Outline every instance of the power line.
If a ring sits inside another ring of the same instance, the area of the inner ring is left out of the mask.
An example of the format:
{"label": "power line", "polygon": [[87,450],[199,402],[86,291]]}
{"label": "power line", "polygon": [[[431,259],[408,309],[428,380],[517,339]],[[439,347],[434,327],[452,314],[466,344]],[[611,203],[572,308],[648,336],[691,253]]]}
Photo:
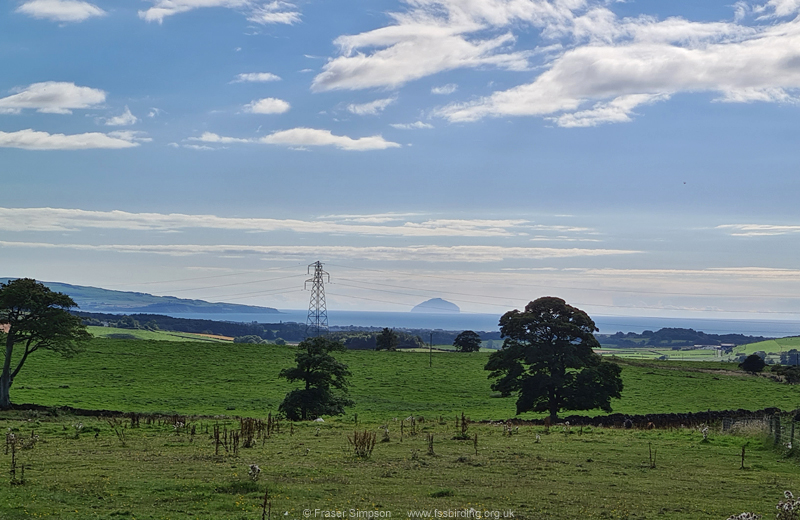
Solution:
{"label": "power line", "polygon": [[[402,274],[415,277],[422,277],[467,283],[478,283],[496,285],[516,286],[549,289],[559,289],[632,294],[650,294],[654,295],[699,297],[714,296],[730,298],[752,298],[757,297],[783,299],[796,299],[794,295],[783,296],[768,294],[735,295],[719,293],[696,293],[621,289],[574,286],[562,286],[551,284],[510,283],[500,282],[493,280],[489,281],[466,278],[459,278],[402,271],[394,271],[333,264],[328,265],[356,270],[379,272],[380,273]],[[388,285],[378,283],[374,282],[379,285]]]}

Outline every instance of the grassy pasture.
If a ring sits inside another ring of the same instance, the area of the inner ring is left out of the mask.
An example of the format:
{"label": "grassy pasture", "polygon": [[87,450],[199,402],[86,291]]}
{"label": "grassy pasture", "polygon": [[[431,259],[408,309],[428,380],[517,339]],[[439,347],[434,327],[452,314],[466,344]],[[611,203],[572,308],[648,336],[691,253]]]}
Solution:
{"label": "grassy pasture", "polygon": [[740,346],[735,349],[736,354],[741,353],[751,354],[759,351],[763,351],[768,353],[772,352],[776,353],[787,352],[792,349],[800,350],[800,337],[785,337],[787,338],[782,338],[763,341]]}
{"label": "grassy pasture", "polygon": [[[392,518],[408,518],[408,511],[456,510],[513,511],[515,519],[721,519],[746,510],[769,514],[785,489],[800,491],[797,459],[768,445],[759,430],[724,434],[712,425],[708,443],[696,429],[657,430],[571,429],[523,426],[508,437],[500,425],[471,424],[469,434],[478,433],[478,454],[470,441],[454,440],[456,415],[463,411],[474,420],[514,417],[514,400],[494,396],[483,368],[489,354],[434,352],[432,368],[427,353],[354,351],[337,354],[353,371],[351,396],[357,403],[346,416],[315,423],[283,425],[282,432],[237,453],[215,453],[209,431],[216,422],[230,429],[238,427],[234,421],[212,415],[264,417],[275,410],[290,386],[276,377],[281,368],[292,365],[295,347],[222,343],[100,339],[90,341],[84,351],[68,359],[44,351],[32,355],[12,388],[13,401],[97,409],[206,415],[189,421],[198,429],[194,437],[165,423],[126,428],[124,445],[105,421],[86,417],[55,417],[33,412],[0,413],[0,427],[28,438],[34,433],[40,437],[34,449],[18,451],[18,465],[25,464],[25,485],[8,485],[10,454],[0,454],[0,519],[259,519],[265,486],[269,486],[273,518],[304,519],[303,510],[343,511],[391,511]],[[730,364],[715,362],[669,362],[622,360],[623,399],[614,403],[614,411],[631,414],[700,411],[711,409],[780,407],[787,410],[800,406],[800,388],[730,371]],[[353,432],[356,413],[359,427],[382,436],[381,425],[389,428],[390,442],[378,442],[370,459],[356,459],[349,450],[347,436]],[[400,440],[400,421],[412,414],[425,417],[417,435]],[[257,483],[247,477],[248,464],[258,464],[263,471]],[[747,443],[746,470],[739,470],[741,447]],[[434,455],[427,455],[427,433],[434,435]],[[650,465],[650,448],[657,450],[655,468]]]}
{"label": "grassy pasture", "polygon": [[[399,437],[399,422],[388,421],[390,442],[378,442],[370,459],[354,458],[347,439],[355,427],[343,419],[293,425],[293,435],[285,422],[280,432],[237,453],[215,452],[210,434],[215,420],[197,419],[197,435],[156,424],[125,429],[125,446],[103,420],[16,413],[0,415],[0,426],[28,438],[33,430],[40,440],[33,449],[18,452],[18,467],[24,463],[26,484],[11,486],[6,478],[11,456],[0,454],[4,477],[0,485],[0,519],[15,520],[34,518],[69,520],[89,519],[260,519],[264,489],[269,486],[273,519],[325,518],[303,510],[342,511],[348,518],[351,510],[391,512],[392,518],[408,518],[409,511],[513,511],[515,519],[721,519],[746,510],[769,514],[785,489],[800,490],[796,460],[766,445],[760,437],[724,434],[712,428],[707,442],[696,428],[656,431],[553,427],[547,434],[543,427],[521,427],[509,437],[500,426],[470,424],[469,435],[479,434],[477,454],[471,441],[454,440],[454,414],[445,421],[425,421],[415,436]],[[258,464],[263,472],[255,483],[247,475],[249,464]],[[383,437],[379,422],[359,426]],[[745,470],[740,469],[741,446],[747,444]],[[427,436],[434,436],[434,455],[428,455]],[[650,464],[650,448],[655,451],[655,468]],[[78,420],[84,427],[76,434]]]}
{"label": "grassy pasture", "polygon": [[[291,386],[276,376],[281,369],[292,365],[296,348],[291,346],[93,339],[82,353],[68,359],[43,351],[31,356],[12,387],[12,401],[19,403],[35,403],[48,406],[68,405],[81,408],[163,413],[248,415],[274,412]],[[463,411],[475,419],[505,419],[515,415],[514,398],[499,398],[491,389],[484,366],[490,354],[481,352],[470,354],[434,352],[432,368],[427,353],[359,351],[349,351],[336,355],[348,364],[352,373],[351,397],[357,404],[347,412],[368,420],[381,421],[411,414],[435,417]],[[754,410],[772,406],[788,409],[800,408],[800,387],[776,383],[768,379],[731,371],[731,364],[704,362],[671,362],[620,360],[624,384],[623,399],[611,403],[615,412],[634,414],[681,412],[746,408]]]}

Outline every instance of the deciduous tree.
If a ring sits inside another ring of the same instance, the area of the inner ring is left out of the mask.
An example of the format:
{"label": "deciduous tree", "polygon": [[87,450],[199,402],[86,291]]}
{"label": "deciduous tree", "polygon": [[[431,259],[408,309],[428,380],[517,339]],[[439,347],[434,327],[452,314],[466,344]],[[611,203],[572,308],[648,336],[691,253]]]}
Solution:
{"label": "deciduous tree", "polygon": [[0,323],[6,331],[0,334],[0,338],[5,346],[3,365],[0,375],[0,410],[11,407],[10,389],[16,377],[24,365],[29,355],[38,350],[49,350],[58,352],[66,356],[73,354],[77,347],[76,343],[91,338],[80,318],[69,313],[69,309],[76,306],[75,302],[65,294],[54,292],[42,284],[32,279],[22,278],[0,285]]}
{"label": "deciduous tree", "polygon": [[304,420],[316,418],[323,415],[340,415],[344,413],[344,408],[354,403],[346,397],[349,384],[348,379],[351,374],[346,364],[337,360],[331,353],[346,350],[343,344],[322,336],[303,340],[298,346],[299,351],[295,357],[297,366],[280,371],[279,376],[291,382],[299,381],[304,384],[303,388],[293,390],[287,394],[279,409],[283,413],[291,420]]}
{"label": "deciduous tree", "polygon": [[453,344],[459,352],[479,352],[481,345],[481,339],[479,335],[473,331],[467,330],[462,332],[454,339]]}
{"label": "deciduous tree", "polygon": [[600,346],[593,333],[599,329],[584,311],[566,304],[564,300],[553,297],[543,297],[529,303],[523,312],[516,310],[505,313],[500,320],[501,334],[505,339],[502,349],[492,354],[485,368],[490,371],[489,377],[497,380],[491,386],[504,396],[517,395],[516,410],[518,414],[529,411],[549,412],[551,421],[556,421],[559,410],[585,410],[599,408],[607,412],[611,412],[610,399],[620,398],[623,386],[618,365],[604,360],[592,350]]}
{"label": "deciduous tree", "polygon": [[389,328],[385,328],[376,336],[376,350],[384,350],[395,351],[397,347],[398,343],[398,337],[394,330]]}
{"label": "deciduous tree", "polygon": [[766,365],[765,361],[761,357],[756,354],[750,354],[741,364],[740,362],[739,367],[743,370],[754,374],[762,371]]}

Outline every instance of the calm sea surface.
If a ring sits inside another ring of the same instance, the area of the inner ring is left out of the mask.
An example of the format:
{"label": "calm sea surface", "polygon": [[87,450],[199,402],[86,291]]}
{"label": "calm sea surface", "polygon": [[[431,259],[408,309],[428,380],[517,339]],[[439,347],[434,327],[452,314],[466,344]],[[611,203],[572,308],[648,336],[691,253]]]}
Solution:
{"label": "calm sea surface", "polygon": [[[633,317],[603,316],[595,315],[593,317],[601,333],[630,332],[640,333],[645,330],[656,330],[667,327],[688,328],[707,333],[718,334],[735,333],[758,336],[777,337],[800,335],[800,322],[794,321],[766,320],[737,320],[681,318]],[[403,312],[328,311],[329,326],[345,326],[350,325],[372,327],[413,328],[455,330],[496,331],[500,315],[488,314],[427,314]],[[271,323],[284,322],[306,323],[307,310],[281,310],[281,314],[170,314],[174,317],[226,321]]]}

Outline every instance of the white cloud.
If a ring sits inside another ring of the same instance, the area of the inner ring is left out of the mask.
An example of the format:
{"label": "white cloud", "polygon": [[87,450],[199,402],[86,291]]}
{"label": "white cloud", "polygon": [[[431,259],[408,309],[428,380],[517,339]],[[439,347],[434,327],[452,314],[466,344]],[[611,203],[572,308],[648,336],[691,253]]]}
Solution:
{"label": "white cloud", "polygon": [[362,104],[351,104],[347,106],[347,110],[352,113],[358,115],[376,115],[382,112],[391,104],[395,102],[397,98],[393,97],[391,98],[387,98],[374,100],[374,101]]}
{"label": "white cloud", "polygon": [[102,17],[107,13],[93,4],[84,1],[74,0],[31,0],[25,2],[16,9],[16,12],[25,14],[38,19],[45,19],[60,22],[81,22],[92,17]]}
{"label": "white cloud", "polygon": [[146,21],[161,23],[167,17],[201,8],[210,8],[215,7],[220,8],[239,9],[248,13],[248,20],[262,24],[271,24],[275,23],[292,24],[300,20],[300,14],[295,9],[294,5],[286,2],[276,1],[265,3],[260,3],[254,0],[154,0],[154,6],[144,11],[139,11],[139,17]]}
{"label": "white cloud", "polygon": [[265,98],[253,101],[243,107],[244,111],[257,114],[277,114],[284,113],[290,110],[291,106],[289,103],[283,100],[275,98]]}
{"label": "white cloud", "polygon": [[[629,121],[633,109],[640,105],[666,99],[680,92],[716,92],[721,94],[720,100],[731,102],[760,101],[795,102],[795,93],[800,87],[800,52],[800,20],[755,28],[743,27],[732,24],[702,24],[671,19],[663,22],[643,18],[621,22],[613,19],[611,25],[586,30],[590,43],[564,51],[532,82],[465,103],[455,103],[436,110],[437,114],[451,121],[472,121],[487,117],[514,116],[548,116],[563,126],[587,126],[607,122]],[[597,37],[609,43],[598,42]]]}
{"label": "white cloud", "polygon": [[798,233],[800,233],[800,225],[782,225],[760,224],[730,224],[717,226],[717,229],[729,230],[732,236],[750,237],[757,236],[777,236]]}
{"label": "white cloud", "polygon": [[254,142],[254,140],[220,136],[214,133],[209,132],[205,132],[199,137],[191,137],[187,140],[194,141],[198,141],[208,143],[218,143],[222,144],[237,143],[250,143]]}
{"label": "white cloud", "polygon": [[113,131],[108,133],[107,135],[116,138],[132,142],[152,142],[152,138],[148,137],[146,132],[141,131],[123,130],[118,131]]}
{"label": "white cloud", "polygon": [[149,112],[147,117],[150,118],[154,118],[160,116],[163,112],[164,111],[160,109],[155,107],[152,107]]}
{"label": "white cloud", "polygon": [[417,121],[413,123],[403,124],[398,123],[389,125],[394,128],[399,129],[403,129],[407,130],[412,129],[427,129],[434,128],[433,125],[428,124],[421,121]]}
{"label": "white cloud", "polygon": [[378,150],[398,147],[402,145],[384,139],[379,135],[354,139],[350,137],[334,135],[328,130],[300,127],[287,130],[275,132],[261,139],[262,143],[290,146],[333,146],[343,150],[358,151]]}
{"label": "white cloud", "polygon": [[774,18],[792,16],[796,14],[800,11],[800,0],[770,0],[765,4],[753,7],[753,11],[756,13],[764,13],[761,18]]}
{"label": "white cloud", "polygon": [[[343,51],[343,55],[328,62],[312,82],[312,91],[324,91],[342,89],[352,90],[379,87],[396,88],[414,80],[443,71],[466,67],[494,66],[511,70],[524,70],[528,68],[526,53],[516,52],[505,53],[500,52],[516,41],[510,32],[487,40],[469,41],[461,35],[440,27],[422,27],[415,33],[406,33],[386,38],[381,29],[360,37],[340,37],[335,42]],[[358,48],[384,46],[369,55],[353,51]],[[387,45],[384,41],[392,42]]]}
{"label": "white cloud", "polygon": [[93,149],[116,149],[134,147],[140,145],[132,139],[126,139],[119,136],[94,132],[88,133],[67,135],[63,134],[52,134],[45,132],[27,129],[14,132],[0,132],[0,147],[17,148],[31,150],[70,150]]}
{"label": "white cloud", "polygon": [[448,95],[457,91],[458,85],[453,83],[435,87],[431,87],[431,93],[438,95]]}
{"label": "white cloud", "polygon": [[214,215],[201,215],[146,213],[133,213],[121,211],[93,211],[59,208],[0,208],[0,230],[11,231],[72,231],[82,229],[121,229],[135,231],[178,231],[192,228],[252,232],[292,231],[297,233],[387,236],[416,237],[509,237],[521,235],[528,221],[516,219],[495,220],[479,219],[441,219],[414,221],[404,218],[405,214],[351,215],[329,216],[311,220],[221,217]]}
{"label": "white cloud", "polygon": [[574,17],[573,11],[585,11],[587,0],[407,0],[408,10],[389,14],[393,24],[359,34],[341,36],[334,41],[340,50],[340,56],[329,60],[312,84],[313,90],[358,89],[377,87],[398,87],[408,82],[443,71],[462,68],[495,67],[510,70],[528,70],[531,52],[510,50],[517,41],[511,32],[516,25],[527,24],[557,32],[560,27],[568,25]]}
{"label": "white cloud", "polygon": [[23,88],[14,89],[15,94],[0,99],[0,113],[18,113],[23,109],[34,109],[43,113],[70,114],[72,109],[85,109],[95,107],[105,102],[106,95],[104,91],[88,87],[82,87],[70,82],[59,82],[50,81],[46,82],[35,83]]}
{"label": "white cloud", "polygon": [[280,81],[281,79],[280,77],[272,73],[264,72],[266,73],[244,73],[238,74],[232,83],[251,82],[265,82]]}
{"label": "white cloud", "polygon": [[253,9],[247,20],[261,24],[274,24],[278,23],[291,25],[300,21],[300,12],[293,10],[295,6],[286,2],[274,1],[269,3],[257,6]]}
{"label": "white cloud", "polygon": [[238,254],[265,255],[271,257],[305,259],[310,257],[341,258],[377,261],[388,261],[489,263],[517,259],[542,259],[603,256],[635,254],[639,251],[623,250],[568,248],[542,248],[487,246],[452,246],[418,245],[399,247],[387,247],[373,246],[369,247],[347,246],[211,245],[180,244],[156,245],[106,244],[102,245],[0,241],[0,246],[7,247],[89,250],[94,251],[111,251],[123,253],[143,253],[182,256],[205,254],[223,255]]}
{"label": "white cloud", "polygon": [[125,105],[125,111],[121,114],[117,116],[110,118],[106,119],[105,125],[110,126],[125,126],[132,125],[139,121],[139,119],[131,113],[130,109]]}
{"label": "white cloud", "polygon": [[605,123],[616,123],[633,121],[630,116],[635,108],[641,105],[668,99],[669,95],[663,94],[658,95],[640,94],[620,96],[609,102],[597,103],[592,109],[577,112],[564,114],[551,120],[555,121],[560,127],[590,127]]}

